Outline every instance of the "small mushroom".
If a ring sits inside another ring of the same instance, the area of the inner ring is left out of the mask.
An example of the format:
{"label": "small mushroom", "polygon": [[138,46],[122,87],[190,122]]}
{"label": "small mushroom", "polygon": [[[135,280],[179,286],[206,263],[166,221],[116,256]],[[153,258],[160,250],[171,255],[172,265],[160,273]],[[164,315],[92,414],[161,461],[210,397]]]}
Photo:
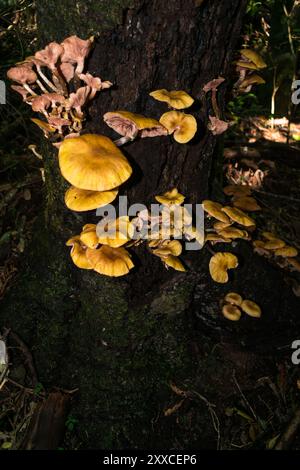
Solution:
{"label": "small mushroom", "polygon": [[250,300],[243,300],[242,304],[241,305],[242,310],[247,314],[252,317],[257,318],[261,317],[261,308],[254,302]]}
{"label": "small mushroom", "polygon": [[123,216],[116,219],[112,219],[107,221],[105,225],[102,224],[97,226],[97,230],[96,231],[100,244],[109,246],[115,248],[122,246],[132,239],[134,232],[134,227],[129,220],[129,216]]}
{"label": "small mushroom", "polygon": [[213,135],[220,135],[227,131],[228,127],[229,127],[229,123],[222,120],[218,118],[213,116],[209,116],[210,122],[208,125],[208,129],[212,132]]}
{"label": "small mushroom", "polygon": [[251,197],[246,196],[244,197],[233,198],[233,205],[238,208],[249,212],[260,211],[261,209],[254,197]]}
{"label": "small mushroom", "polygon": [[85,105],[88,100],[91,91],[90,87],[86,86],[77,89],[76,93],[71,93],[65,104],[66,110],[76,109],[75,110],[76,112],[78,117],[81,118],[83,117],[82,107]]}
{"label": "small mushroom", "polygon": [[86,83],[87,86],[90,87],[91,91],[89,98],[90,100],[93,99],[97,91],[110,88],[113,84],[111,82],[107,81],[103,81],[98,77],[93,77],[91,74],[87,73],[85,74],[79,74],[79,78]]}
{"label": "small mushroom", "polygon": [[56,70],[56,65],[60,57],[63,53],[64,52],[64,48],[59,44],[55,42],[51,42],[42,50],[35,53],[35,58],[41,62],[52,71]]}
{"label": "small mushroom", "polygon": [[212,278],[215,282],[222,283],[227,283],[229,278],[228,277],[227,269],[235,269],[238,265],[238,260],[236,256],[231,253],[218,252],[210,259],[209,266],[209,270]]}
{"label": "small mushroom", "polygon": [[239,224],[248,227],[255,226],[255,221],[242,211],[240,209],[231,207],[230,206],[226,206],[222,208],[222,210],[230,219]]}
{"label": "small mushroom", "polygon": [[266,231],[265,231],[261,233],[263,234],[262,235],[265,239],[269,240],[273,240],[279,238],[276,235],[270,232]]}
{"label": "small mushroom", "polygon": [[229,221],[229,223],[226,223],[218,221],[213,224],[213,229],[217,232],[218,232],[231,226],[233,222]]}
{"label": "small mushroom", "polygon": [[122,247],[116,248],[104,245],[97,249],[87,248],[86,253],[87,258],[93,270],[100,274],[112,277],[119,277],[128,274],[130,270],[135,266],[131,260],[130,255],[126,249]]}
{"label": "small mushroom", "polygon": [[203,202],[202,200],[202,205],[205,212],[207,212],[209,216],[213,217],[219,221],[229,225],[230,221],[226,214],[225,215],[223,211],[222,213],[222,205],[216,202],[208,200],[204,200]]}
{"label": "small mushroom", "polygon": [[235,227],[228,227],[218,232],[219,235],[224,238],[227,239],[227,238],[232,239],[237,239],[239,238],[244,239],[248,239],[248,235],[247,231],[242,230]]}
{"label": "small mushroom", "polygon": [[182,246],[179,240],[164,240],[164,241],[160,243],[159,247],[153,250],[153,254],[162,258],[166,258],[171,255],[178,257],[182,252]]}
{"label": "small mushroom", "polygon": [[47,97],[48,96],[44,94],[40,96],[38,96],[33,98],[31,102],[32,109],[33,111],[42,113],[47,117],[48,117],[48,113],[47,110],[51,105],[51,100]]}
{"label": "small mushroom", "polygon": [[233,305],[239,306],[241,305],[243,300],[241,296],[237,293],[233,292],[229,292],[228,295],[227,293],[224,299],[226,303],[227,302]]}
{"label": "small mushroom", "polygon": [[175,205],[179,205],[183,203],[185,199],[185,196],[179,193],[177,189],[178,188],[173,188],[173,189],[167,192],[162,195],[155,196],[155,199],[160,203],[168,206]]}
{"label": "small mushroom", "polygon": [[241,55],[241,60],[237,61],[237,65],[244,68],[249,69],[255,69],[253,70],[262,69],[268,66],[267,65],[262,58],[256,51],[249,49],[243,49],[240,51]]}
{"label": "small mushroom", "polygon": [[266,83],[264,79],[258,75],[254,73],[254,74],[249,75],[241,82],[239,86],[239,90],[245,93],[246,93],[250,92],[253,85],[258,84],[264,84]]}
{"label": "small mushroom", "polygon": [[219,243],[230,243],[233,241],[228,237],[226,238],[221,236],[221,235],[214,233],[207,233],[205,236],[205,242],[212,242],[212,244]]}
{"label": "small mushroom", "polygon": [[11,80],[23,86],[26,91],[32,96],[36,96],[36,94],[29,86],[29,84],[34,84],[37,80],[37,76],[36,74],[29,66],[25,65],[20,65],[16,67],[14,67],[9,69],[7,73],[7,77]]}
{"label": "small mushroom", "polygon": [[132,172],[132,168],[126,158],[110,139],[104,136],[91,134],[86,134],[79,137],[65,139],[62,143],[59,149],[59,164],[62,175],[68,182],[77,188],[93,191],[106,191],[117,188],[129,178]]}
{"label": "small mushroom", "polygon": [[163,258],[162,260],[166,267],[170,267],[177,271],[185,272],[186,270],[180,260],[180,259],[175,256],[171,255],[170,254],[167,258]]}
{"label": "small mushroom", "polygon": [[231,321],[239,321],[241,317],[241,313],[240,309],[236,306],[228,304],[227,304],[223,306],[222,311],[223,316],[227,319]]}
{"label": "small mushroom", "polygon": [[35,118],[31,118],[31,121],[35,124],[41,129],[42,129],[46,138],[48,138],[50,133],[55,133],[56,131],[55,127],[39,119]]}
{"label": "small mushroom", "polygon": [[250,196],[251,194],[251,188],[247,185],[229,185],[225,187],[224,186],[223,191],[224,193],[229,196],[243,197]]}
{"label": "small mushroom", "polygon": [[115,141],[116,146],[120,146],[128,142],[134,140],[138,136],[142,138],[160,136],[169,134],[168,133],[167,129],[155,119],[145,117],[145,116],[125,111],[106,112],[103,118],[105,123],[123,137]]}
{"label": "small mushroom", "polygon": [[98,237],[96,233],[96,225],[94,224],[86,224],[83,228],[83,229],[80,235],[80,242],[84,245],[89,248],[95,249],[98,245],[99,241]]}
{"label": "small mushroom", "polygon": [[84,68],[84,62],[86,58],[89,54],[93,43],[93,37],[87,40],[83,40],[79,38],[75,35],[74,35],[65,39],[61,44],[64,51],[61,57],[62,63],[66,62],[71,64],[76,65],[75,72],[78,75],[82,73]]}
{"label": "small mushroom", "polygon": [[86,256],[86,248],[81,244],[79,236],[76,236],[69,239],[66,243],[67,246],[71,246],[71,257],[74,264],[78,267],[82,269],[88,269],[88,270],[92,269],[92,267],[89,262]]}
{"label": "small mushroom", "polygon": [[277,250],[282,248],[286,245],[284,241],[280,239],[273,239],[264,243],[264,248],[268,250]]}
{"label": "small mushroom", "polygon": [[100,207],[105,206],[115,200],[118,194],[118,189],[107,191],[93,191],[80,189],[72,186],[65,192],[65,203],[67,207],[71,210],[80,212],[85,211],[94,210]]}
{"label": "small mushroom", "polygon": [[197,122],[194,116],[180,112],[176,111],[170,111],[163,114],[160,119],[160,123],[167,129],[169,134],[173,134],[176,142],[183,144],[189,142],[195,135],[197,131]]}
{"label": "small mushroom", "polygon": [[[211,126],[215,127],[216,131],[218,130],[220,131],[213,135],[217,135],[217,133],[223,133],[228,128],[224,129],[225,122],[220,120],[220,117],[221,113],[218,105],[217,96],[217,92],[218,88],[225,80],[224,78],[220,77],[212,80],[205,85],[204,84],[203,90],[206,94],[207,93],[211,90],[211,95],[212,105],[215,115],[216,122],[215,122],[211,120],[211,125]],[[221,132],[222,125],[224,130]],[[213,129],[211,129],[213,133],[214,133]],[[210,118],[211,119],[211,115]]]}
{"label": "small mushroom", "polygon": [[285,246],[281,248],[275,250],[275,254],[276,256],[280,256],[285,258],[296,257],[298,254],[298,250],[295,248],[291,246]]}
{"label": "small mushroom", "polygon": [[159,101],[168,103],[171,108],[178,109],[184,109],[190,107],[194,103],[194,99],[184,91],[168,91],[165,89],[162,89],[151,92],[149,95]]}

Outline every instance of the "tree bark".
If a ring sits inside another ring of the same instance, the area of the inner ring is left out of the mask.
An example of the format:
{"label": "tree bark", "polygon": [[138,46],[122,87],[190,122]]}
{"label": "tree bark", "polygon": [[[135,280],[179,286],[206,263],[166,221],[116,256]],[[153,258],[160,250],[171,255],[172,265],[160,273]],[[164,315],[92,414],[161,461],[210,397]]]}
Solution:
{"label": "tree bark", "polygon": [[[257,265],[264,272],[264,261],[254,258],[246,243],[232,250],[253,261],[248,265],[242,262],[238,278],[228,286],[215,285],[208,276],[209,254],[204,250],[183,256],[189,273],[180,274],[165,270],[160,261],[139,248],[134,251],[136,269],[124,279],[105,278],[93,272],[76,270],[64,245],[70,234],[78,233],[84,223],[96,221],[92,213],[82,216],[66,210],[62,197],[67,186],[59,174],[56,156],[48,149],[44,149],[46,218],[41,218],[24,274],[7,301],[3,317],[8,327],[11,323],[34,348],[37,367],[44,383],[70,388],[79,386],[80,398],[74,410],[79,419],[82,440],[85,447],[207,448],[216,446],[216,436],[205,407],[195,414],[189,408],[188,413],[196,421],[191,425],[184,421],[179,424],[175,417],[164,417],[162,412],[172,397],[169,381],[182,382],[186,388],[204,387],[205,381],[212,398],[220,399],[220,390],[207,381],[217,369],[218,363],[209,361],[199,353],[204,346],[206,332],[234,336],[254,344],[260,334],[264,338],[272,321],[272,314],[262,321],[262,330],[251,322],[230,328],[220,320],[219,300],[228,290],[238,288],[241,277],[245,294],[258,291],[258,302],[269,295],[270,283],[262,285],[252,268]],[[109,92],[101,93],[90,109],[86,130],[116,137],[103,123],[102,117],[105,112],[120,109],[141,113],[158,118],[165,110],[165,106],[149,98],[149,91],[161,88],[186,90],[196,99],[192,112],[197,117],[200,131],[197,138],[189,144],[181,146],[168,137],[139,140],[123,148],[134,169],[134,175],[124,188],[130,203],[150,203],[155,195],[176,186],[186,196],[189,203],[200,202],[211,193],[214,163],[218,156],[215,137],[206,130],[211,105],[200,90],[207,81],[220,76],[227,78],[238,41],[247,0],[205,1],[190,0],[82,1],[64,1],[58,9],[55,0],[37,0],[41,46],[75,33],[84,36],[96,34],[96,45],[90,59],[88,70],[103,79],[112,81],[115,85]],[[282,279],[275,271],[272,280],[275,286],[281,285]],[[220,95],[221,109],[224,102],[227,81]]]}

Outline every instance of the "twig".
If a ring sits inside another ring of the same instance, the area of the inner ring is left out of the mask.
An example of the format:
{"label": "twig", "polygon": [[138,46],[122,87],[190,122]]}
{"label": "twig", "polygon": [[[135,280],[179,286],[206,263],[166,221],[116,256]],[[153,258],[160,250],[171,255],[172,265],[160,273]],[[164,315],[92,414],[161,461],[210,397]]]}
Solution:
{"label": "twig", "polygon": [[285,450],[289,448],[295,436],[300,425],[300,408],[298,408],[283,434],[277,443],[275,447],[275,450]]}

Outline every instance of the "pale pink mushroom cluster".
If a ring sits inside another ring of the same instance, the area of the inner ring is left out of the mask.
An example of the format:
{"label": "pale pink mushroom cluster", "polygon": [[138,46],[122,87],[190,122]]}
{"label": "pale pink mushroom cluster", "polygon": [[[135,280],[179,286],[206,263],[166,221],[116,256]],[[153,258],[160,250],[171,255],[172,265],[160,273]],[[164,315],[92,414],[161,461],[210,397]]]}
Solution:
{"label": "pale pink mushroom cluster", "polygon": [[14,82],[12,89],[20,94],[25,102],[31,106],[33,111],[41,114],[45,119],[32,119],[43,131],[47,138],[51,137],[52,142],[57,145],[67,136],[79,135],[82,128],[82,123],[84,119],[84,108],[95,96],[97,92],[111,87],[112,83],[108,81],[103,81],[99,78],[84,72],[85,62],[92,48],[93,38],[83,40],[74,35],[65,39],[61,44],[53,42],[15,66],[8,70],[7,76]]}

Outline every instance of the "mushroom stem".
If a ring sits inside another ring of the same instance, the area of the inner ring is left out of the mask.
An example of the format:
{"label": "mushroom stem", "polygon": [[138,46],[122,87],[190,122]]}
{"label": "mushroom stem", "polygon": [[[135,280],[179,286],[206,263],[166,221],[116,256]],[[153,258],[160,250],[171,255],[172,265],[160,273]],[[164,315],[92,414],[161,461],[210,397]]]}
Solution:
{"label": "mushroom stem", "polygon": [[124,136],[114,141],[114,144],[118,147],[119,147],[125,144],[130,141],[133,141],[137,136],[139,132],[137,128],[136,130],[132,136],[133,137],[125,136]]}
{"label": "mushroom stem", "polygon": [[37,66],[37,69],[38,73],[42,79],[45,83],[46,84],[47,84],[50,89],[57,93],[59,93],[59,91],[55,86],[45,75],[42,71],[40,66]]}
{"label": "mushroom stem", "polygon": [[60,86],[60,91],[64,96],[68,96],[68,92],[66,84],[64,78],[62,77],[57,69],[53,70],[53,77],[56,78],[58,83],[56,84]]}
{"label": "mushroom stem", "polygon": [[118,147],[122,146],[128,142],[132,140],[131,138],[127,136],[124,136],[114,141],[114,144]]}
{"label": "mushroom stem", "polygon": [[24,83],[23,86],[25,90],[33,96],[37,96],[37,94],[30,88],[28,84]]}
{"label": "mushroom stem", "polygon": [[37,79],[36,82],[38,86],[39,86],[43,93],[48,93],[48,91],[41,82],[41,81]]}
{"label": "mushroom stem", "polygon": [[206,243],[205,246],[208,251],[213,255],[217,254],[216,253],[211,247],[209,243]]}
{"label": "mushroom stem", "polygon": [[237,71],[239,71],[239,79],[234,83],[233,90],[235,94],[237,93],[241,84],[244,80],[246,77],[246,69],[242,68],[241,68]]}
{"label": "mushroom stem", "polygon": [[212,91],[212,105],[215,115],[219,120],[220,118],[220,111],[218,106],[217,97],[217,91],[218,90],[214,89]]}

